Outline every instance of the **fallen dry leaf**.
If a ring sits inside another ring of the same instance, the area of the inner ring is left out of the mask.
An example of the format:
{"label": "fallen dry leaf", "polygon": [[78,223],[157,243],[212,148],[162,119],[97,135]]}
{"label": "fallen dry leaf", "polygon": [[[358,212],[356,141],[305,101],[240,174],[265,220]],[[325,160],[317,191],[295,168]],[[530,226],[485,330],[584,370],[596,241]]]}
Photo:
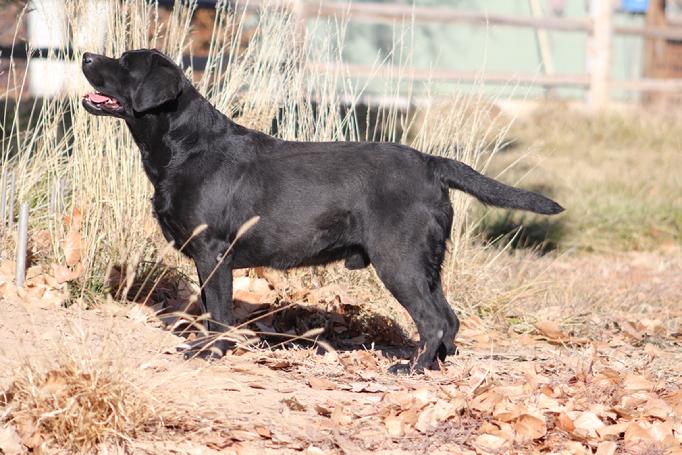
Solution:
{"label": "fallen dry leaf", "polygon": [[502,449],[507,445],[507,440],[503,437],[491,434],[480,434],[474,441],[474,446],[478,449],[484,453],[502,453]]}
{"label": "fallen dry leaf", "polygon": [[471,408],[476,410],[482,412],[492,413],[498,403],[504,399],[504,396],[498,393],[494,389],[482,393],[473,399],[470,404]]}
{"label": "fallen dry leaf", "polygon": [[384,424],[386,428],[388,434],[393,437],[399,437],[404,435],[404,427],[403,420],[398,415],[392,414],[384,418]]}
{"label": "fallen dry leaf", "polygon": [[129,309],[127,313],[127,318],[135,322],[144,324],[154,319],[155,315],[153,310],[148,306],[140,304],[133,304]]}
{"label": "fallen dry leaf", "polygon": [[14,418],[14,423],[16,427],[16,431],[20,438],[22,444],[30,449],[40,446],[43,441],[43,438],[33,418],[24,415],[20,415]]}
{"label": "fallen dry leaf", "polygon": [[332,411],[326,407],[322,406],[323,405],[316,404],[314,407],[316,412],[320,415],[326,417],[330,417],[332,413]]}
{"label": "fallen dry leaf", "polygon": [[654,434],[651,430],[651,426],[645,422],[640,422],[634,421],[629,423],[625,431],[624,437],[624,441],[626,445],[634,444],[635,445],[642,442],[647,443],[655,443],[657,440]]}
{"label": "fallen dry leaf", "polygon": [[516,435],[516,440],[523,443],[538,439],[544,436],[547,432],[546,422],[543,418],[529,414],[522,414],[513,425]]}
{"label": "fallen dry leaf", "polygon": [[69,266],[73,266],[77,264],[81,259],[83,244],[83,240],[81,234],[76,230],[71,230],[67,235],[64,241],[64,252],[66,264]]}
{"label": "fallen dry leaf", "polygon": [[281,400],[281,402],[285,404],[288,408],[294,411],[305,411],[305,406],[298,401],[295,397],[291,397],[291,398]]}
{"label": "fallen dry leaf", "polygon": [[350,387],[350,390],[355,393],[378,393],[385,392],[389,389],[385,385],[374,382],[367,382],[363,383],[359,382],[353,382]]}
{"label": "fallen dry leaf", "polygon": [[272,438],[272,434],[269,429],[263,426],[255,426],[254,429],[262,438],[266,439],[270,439]]}
{"label": "fallen dry leaf", "polygon": [[83,273],[84,269],[82,263],[79,262],[76,266],[72,269],[63,265],[52,264],[52,275],[59,285],[60,284],[78,279]]}
{"label": "fallen dry leaf", "polygon": [[313,445],[309,445],[303,452],[303,455],[325,455],[330,452],[326,452],[319,448]]}
{"label": "fallen dry leaf", "polygon": [[261,293],[265,293],[270,292],[271,288],[269,282],[265,279],[261,278],[258,278],[253,280],[251,284],[251,288],[254,292]]}
{"label": "fallen dry leaf", "polygon": [[623,381],[623,388],[627,391],[648,391],[653,390],[655,386],[654,383],[642,375],[632,374],[628,374]]}
{"label": "fallen dry leaf", "polygon": [[603,387],[607,387],[621,384],[622,380],[621,376],[619,372],[611,368],[604,368],[598,373],[593,377],[593,382]]}
{"label": "fallen dry leaf", "polygon": [[337,388],[336,384],[329,380],[325,378],[310,377],[308,380],[310,387],[315,390],[334,390]]}
{"label": "fallen dry leaf", "polygon": [[561,444],[562,448],[564,451],[559,453],[564,453],[572,455],[592,455],[592,450],[584,446],[584,445],[577,441],[567,440],[569,441],[562,441]]}
{"label": "fallen dry leaf", "polygon": [[292,363],[286,360],[280,360],[274,363],[268,363],[267,365],[270,369],[275,370],[289,370],[293,367]]}
{"label": "fallen dry leaf", "polygon": [[422,433],[426,433],[430,430],[434,428],[439,424],[457,413],[458,410],[454,408],[451,404],[443,400],[439,400],[434,404],[429,406],[419,413],[417,420],[413,425],[416,429]]}
{"label": "fallen dry leaf", "polygon": [[676,414],[682,415],[682,389],[664,395],[664,398],[671,407]]}
{"label": "fallen dry leaf", "polygon": [[505,398],[496,404],[492,413],[493,417],[497,420],[502,422],[509,423],[514,421],[519,418],[520,415],[526,412],[526,407],[513,404],[509,399]]}
{"label": "fallen dry leaf", "polygon": [[351,423],[353,418],[349,409],[341,405],[337,405],[332,412],[330,418],[333,424],[338,425],[347,425]]}
{"label": "fallen dry leaf", "polygon": [[646,402],[642,410],[642,415],[654,417],[664,420],[674,415],[674,412],[672,408],[667,402],[660,398],[653,397]]}
{"label": "fallen dry leaf", "polygon": [[614,455],[618,446],[615,442],[611,441],[604,441],[599,444],[595,453],[595,455]]}
{"label": "fallen dry leaf", "polygon": [[540,333],[548,338],[556,340],[564,339],[569,337],[561,330],[559,325],[555,322],[546,320],[536,322],[535,327]]}
{"label": "fallen dry leaf", "polygon": [[571,433],[575,430],[575,426],[572,420],[566,414],[562,412],[556,418],[556,427],[563,431],[568,432],[566,433]]}
{"label": "fallen dry leaf", "polygon": [[78,208],[74,208],[71,215],[64,215],[64,223],[66,227],[76,230],[80,230],[82,223],[83,218],[83,214],[82,210]]}
{"label": "fallen dry leaf", "polygon": [[254,311],[258,309],[264,308],[268,305],[274,303],[276,299],[276,294],[269,292],[263,293],[247,291],[234,291],[233,296],[234,300],[248,304],[255,305]]}
{"label": "fallen dry leaf", "polygon": [[678,448],[682,449],[682,441],[678,441],[678,439],[682,439],[682,434],[678,433],[679,427],[681,422],[677,421],[678,429],[674,426],[672,419],[664,422],[657,422],[653,423],[650,430],[654,437],[661,445],[669,447],[677,446]]}
{"label": "fallen dry leaf", "polygon": [[574,433],[582,437],[588,437],[593,438],[597,437],[597,430],[605,426],[605,425],[596,414],[588,411],[581,413],[573,422],[575,429]]}
{"label": "fallen dry leaf", "polygon": [[23,448],[20,437],[14,427],[9,425],[5,425],[0,427],[0,452],[7,455],[17,455],[23,453]]}
{"label": "fallen dry leaf", "polygon": [[629,423],[627,422],[622,422],[611,425],[608,425],[597,429],[598,436],[602,439],[607,440],[614,440],[619,439],[621,434],[625,432]]}

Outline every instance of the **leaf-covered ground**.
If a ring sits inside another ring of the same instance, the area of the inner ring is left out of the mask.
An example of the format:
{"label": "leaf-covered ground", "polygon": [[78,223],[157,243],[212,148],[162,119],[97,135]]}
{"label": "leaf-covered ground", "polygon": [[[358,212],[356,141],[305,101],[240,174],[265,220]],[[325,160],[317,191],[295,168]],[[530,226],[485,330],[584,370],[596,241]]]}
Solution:
{"label": "leaf-covered ground", "polygon": [[[675,251],[664,253],[630,253],[617,256],[565,256],[546,264],[544,258],[532,259],[548,282],[563,284],[549,293],[530,293],[517,299],[513,314],[531,313],[533,318],[496,323],[500,316],[486,311],[466,313],[458,339],[460,354],[445,361],[441,370],[413,376],[393,376],[385,373],[398,347],[381,349],[370,341],[391,342],[384,332],[335,343],[336,351],[327,352],[303,343],[287,343],[284,348],[244,347],[211,364],[198,360],[184,361],[174,348],[184,341],[163,329],[148,307],[107,302],[88,310],[76,304],[63,308],[68,287],[61,269],[32,268],[26,288],[18,291],[12,284],[12,263],[4,262],[0,268],[0,394],[0,453],[68,453],[76,434],[88,435],[87,422],[78,420],[86,408],[95,413],[98,389],[91,398],[74,384],[126,384],[129,398],[138,394],[146,412],[135,429],[126,427],[134,413],[126,409],[105,411],[104,436],[92,444],[100,453],[209,453],[404,454],[589,453],[682,454],[682,255]],[[259,327],[265,331],[288,322],[292,334],[306,330],[317,306],[328,330],[340,333],[350,328],[361,313],[365,322],[373,310],[359,298],[351,299],[339,284],[305,292],[272,279],[241,277],[237,286],[242,300],[262,301],[283,294],[302,306],[290,318],[264,319]],[[113,407],[140,406],[116,395],[108,390]],[[260,306],[241,304],[243,315],[255,314]],[[110,420],[121,427],[120,434],[105,430]],[[377,316],[365,329],[370,330],[386,318]],[[582,302],[569,309],[556,302]],[[82,426],[64,433],[66,423]],[[71,411],[77,423],[64,420]]]}

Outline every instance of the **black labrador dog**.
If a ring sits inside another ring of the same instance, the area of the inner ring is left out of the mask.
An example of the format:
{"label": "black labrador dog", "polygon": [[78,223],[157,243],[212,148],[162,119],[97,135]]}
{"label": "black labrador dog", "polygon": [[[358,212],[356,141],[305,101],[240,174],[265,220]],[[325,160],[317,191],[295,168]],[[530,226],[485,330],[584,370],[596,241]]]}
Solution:
{"label": "black labrador dog", "polygon": [[[174,62],[155,49],[127,51],[118,59],[85,52],[82,59],[82,71],[96,92],[83,96],[82,103],[88,113],[123,118],[141,151],[144,168],[154,187],[153,208],[165,238],[177,245],[188,244],[182,251],[195,262],[201,284],[204,309],[213,318],[207,324],[210,332],[225,332],[233,322],[232,299],[232,269],[265,266],[283,269],[344,259],[347,269],[360,269],[372,264],[383,283],[415,320],[421,342],[409,366],[396,366],[395,371],[403,369],[420,370],[456,351],[454,340],[460,323],[441,290],[440,272],[453,217],[448,190],[452,188],[467,192],[486,204],[555,215],[564,209],[541,194],[514,188],[482,175],[461,162],[422,153],[407,146],[389,143],[321,142],[317,143],[284,141],[239,125],[214,108],[194,87]],[[195,343],[185,355],[207,357],[221,355],[232,344],[221,339]],[[256,215],[261,220],[235,242],[234,247],[223,257],[241,226]],[[192,239],[196,226],[207,224],[205,230]]]}

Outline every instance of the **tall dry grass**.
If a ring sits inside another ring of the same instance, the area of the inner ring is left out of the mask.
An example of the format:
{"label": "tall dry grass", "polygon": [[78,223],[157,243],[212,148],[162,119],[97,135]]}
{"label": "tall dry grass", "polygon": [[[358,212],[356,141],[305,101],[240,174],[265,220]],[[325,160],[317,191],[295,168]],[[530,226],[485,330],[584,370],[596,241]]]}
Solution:
{"label": "tall dry grass", "polygon": [[525,146],[544,151],[526,158],[507,173],[509,181],[523,180],[524,185],[547,193],[569,209],[559,218],[537,217],[519,212],[501,217],[499,213],[490,214],[484,223],[492,230],[511,229],[522,220],[527,227],[526,238],[532,241],[547,240],[561,250],[594,251],[604,254],[633,250],[656,250],[673,251],[682,244],[682,178],[679,171],[682,167],[682,119],[677,111],[659,111],[653,107],[641,107],[636,110],[613,111],[592,115],[559,103],[546,103],[515,123],[510,134],[521,147],[513,148],[498,156],[492,167],[498,169],[528,154]]}
{"label": "tall dry grass", "polygon": [[[157,7],[142,0],[109,3],[105,42],[96,42],[78,31],[88,30],[89,2],[80,0],[67,2],[68,27],[79,46],[69,62],[73,68],[71,75],[75,82],[70,92],[36,106],[32,127],[22,129],[18,116],[10,121],[11,128],[2,132],[2,168],[17,171],[18,200],[31,202],[31,231],[49,229],[53,242],[47,261],[64,263],[64,241],[68,232],[59,214],[48,215],[49,191],[57,180],[67,182],[65,189],[66,213],[78,208],[83,214],[82,233],[82,262],[86,271],[81,279],[82,290],[102,288],[107,268],[114,264],[136,264],[155,259],[162,247],[150,209],[151,188],[143,172],[138,151],[122,122],[88,115],[80,105],[80,95],[91,89],[78,69],[81,53],[87,51],[118,55],[128,48],[157,47],[178,61],[190,49],[192,5],[176,5],[168,19],[163,21]],[[493,112],[483,99],[461,95],[448,98],[418,111],[404,112],[393,106],[372,106],[376,115],[371,125],[354,110],[354,100],[360,100],[369,84],[355,81],[338,70],[311,72],[311,62],[339,62],[343,43],[344,22],[319,22],[311,28],[324,27],[324,33],[311,32],[302,40],[291,14],[278,9],[265,9],[250,30],[249,44],[244,50],[238,45],[252,20],[241,8],[230,9],[223,5],[218,8],[206,69],[200,75],[187,68],[202,93],[222,111],[246,126],[269,132],[276,118],[276,134],[282,138],[312,141],[377,139],[405,142],[425,152],[457,158],[484,170],[493,151],[501,145],[507,128],[491,128]],[[456,216],[453,236],[454,258],[468,245],[474,221],[467,216],[472,199],[460,193],[452,195]],[[410,63],[409,32],[396,33],[395,49],[376,64],[403,67]],[[375,81],[372,86],[379,98],[395,96],[406,86],[400,75],[392,81]],[[165,261],[181,267],[184,263],[177,255]],[[70,122],[64,122],[64,112],[70,112]],[[350,110],[341,106],[350,99]],[[450,275],[456,262],[450,262]]]}

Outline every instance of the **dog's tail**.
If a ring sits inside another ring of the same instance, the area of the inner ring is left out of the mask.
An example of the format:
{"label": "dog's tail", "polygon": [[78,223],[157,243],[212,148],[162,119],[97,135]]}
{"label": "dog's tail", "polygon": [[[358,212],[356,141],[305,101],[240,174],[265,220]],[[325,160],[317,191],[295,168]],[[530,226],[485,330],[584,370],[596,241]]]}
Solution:
{"label": "dog's tail", "polygon": [[465,192],[472,195],[484,203],[492,206],[519,209],[547,215],[561,213],[564,209],[558,203],[538,193],[509,186],[481,174],[462,162],[437,156],[429,156],[436,175],[448,186]]}

